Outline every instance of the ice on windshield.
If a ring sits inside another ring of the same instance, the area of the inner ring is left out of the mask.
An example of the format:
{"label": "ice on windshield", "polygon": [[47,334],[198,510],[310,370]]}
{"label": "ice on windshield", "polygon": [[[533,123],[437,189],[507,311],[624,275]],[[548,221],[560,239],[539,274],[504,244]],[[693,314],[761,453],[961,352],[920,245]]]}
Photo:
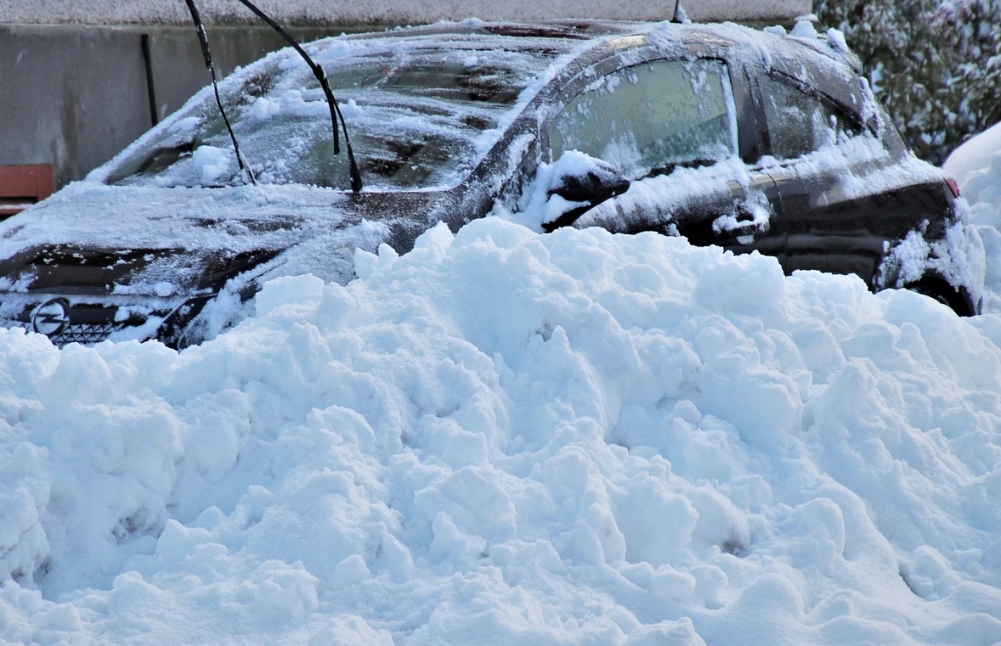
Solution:
{"label": "ice on windshield", "polygon": [[[478,50],[467,48],[402,48],[390,51],[362,51],[349,56],[319,58],[345,118],[366,187],[371,190],[429,189],[453,187],[471,170],[528,83],[549,64],[557,52],[541,48],[531,51]],[[347,190],[349,183],[346,154],[334,155],[329,110],[320,87],[308,67],[292,52],[272,58],[241,75],[242,82],[222,85],[223,102],[244,155],[260,182],[271,184],[299,183]],[[181,186],[220,186],[242,184],[232,145],[211,93],[203,101],[188,105],[183,116],[122,160],[108,178],[109,183],[128,185]]]}

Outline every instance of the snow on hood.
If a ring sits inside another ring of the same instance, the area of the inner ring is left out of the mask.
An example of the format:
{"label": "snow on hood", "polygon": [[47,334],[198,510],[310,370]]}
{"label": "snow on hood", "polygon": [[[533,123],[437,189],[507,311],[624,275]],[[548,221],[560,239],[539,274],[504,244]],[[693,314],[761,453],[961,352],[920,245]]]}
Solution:
{"label": "snow on hood", "polygon": [[[320,273],[326,265],[305,248],[323,247],[329,255],[341,248],[374,250],[387,236],[389,218],[365,218],[367,210],[350,196],[334,191],[302,186],[249,186],[211,189],[185,188],[112,187],[93,182],[76,182],[20,217],[0,223],[0,257],[12,259],[50,249],[57,256],[59,248],[79,249],[89,253],[133,251],[158,256],[158,262],[139,266],[134,277],[117,280],[117,291],[155,294],[155,285],[171,284],[174,291],[190,291],[190,282],[198,283],[202,274],[225,269],[225,259],[242,255],[270,257],[298,244],[300,250],[288,260],[306,262],[311,271]],[[0,285],[5,291],[22,291],[36,287],[32,282],[36,267],[4,261]],[[333,273],[322,276],[330,281],[336,277]]]}
{"label": "snow on hood", "polygon": [[101,248],[160,248],[167,242],[172,248],[242,251],[260,247],[277,248],[287,246],[308,233],[315,234],[317,229],[355,223],[360,219],[345,206],[349,196],[339,192],[304,186],[246,186],[210,189],[194,188],[119,187],[84,181],[72,184],[29,211],[30,217],[11,219],[0,224],[0,254],[5,257],[31,246],[60,243]]}
{"label": "snow on hood", "polygon": [[53,348],[43,336],[0,329],[3,447],[0,457],[0,639],[9,642],[275,643],[428,643],[945,644],[992,643],[1001,638],[1001,437],[1001,326],[997,313],[962,320],[942,305],[910,292],[892,290],[873,296],[858,279],[803,271],[787,278],[772,258],[691,247],[682,239],[566,229],[544,236],[495,217],[450,233],[442,224],[424,235],[410,254],[358,252],[358,279],[344,286],[308,276],[272,280],[257,297],[257,315],[216,339],[178,353],[151,342]]}

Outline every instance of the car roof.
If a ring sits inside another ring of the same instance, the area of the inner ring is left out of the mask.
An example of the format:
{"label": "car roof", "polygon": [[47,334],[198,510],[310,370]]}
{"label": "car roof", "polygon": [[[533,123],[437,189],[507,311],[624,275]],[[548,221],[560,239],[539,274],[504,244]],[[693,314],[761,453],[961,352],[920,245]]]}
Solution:
{"label": "car roof", "polygon": [[430,25],[343,36],[336,39],[342,43],[391,39],[399,45],[438,47],[518,49],[551,48],[574,59],[553,63],[554,73],[569,62],[569,69],[563,69],[571,74],[609,54],[652,46],[664,53],[681,57],[700,55],[750,62],[766,71],[775,71],[827,92],[842,106],[856,110],[861,106],[857,79],[862,70],[858,57],[846,47],[841,33],[833,29],[819,35],[809,23],[799,25],[789,34],[781,26],[760,30],[731,23],[693,23],[598,20],[562,20],[527,23],[509,21],[489,22],[470,19],[462,22],[441,22]]}
{"label": "car roof", "polygon": [[511,21],[501,21],[487,22],[473,19],[459,22],[440,22],[428,25],[391,29],[380,32],[369,32],[345,35],[344,39],[365,39],[406,36],[441,35],[491,35],[513,37],[559,38],[585,40],[608,36],[633,33],[657,23],[629,21],[594,20],[558,20],[527,23]]}
{"label": "car roof", "polygon": [[759,30],[733,23],[694,23],[599,20],[556,20],[527,23],[512,21],[485,22],[474,18],[459,22],[440,22],[429,25],[343,35],[338,39],[361,40],[431,36],[447,36],[454,41],[469,38],[496,36],[509,38],[513,41],[519,38],[593,41],[605,41],[619,37],[651,33],[690,45],[712,45],[728,47],[762,47],[768,54],[784,52],[789,56],[818,54],[861,73],[861,63],[857,56],[846,48],[834,29],[812,37],[799,35],[795,32],[786,36],[782,28]]}

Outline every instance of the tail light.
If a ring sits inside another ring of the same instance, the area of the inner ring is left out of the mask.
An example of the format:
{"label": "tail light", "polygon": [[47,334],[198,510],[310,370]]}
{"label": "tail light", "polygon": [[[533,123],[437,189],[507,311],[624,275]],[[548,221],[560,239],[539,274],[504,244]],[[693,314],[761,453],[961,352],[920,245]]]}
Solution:
{"label": "tail light", "polygon": [[945,182],[948,186],[952,193],[956,199],[960,198],[960,189],[958,184],[954,178],[950,177],[946,177]]}

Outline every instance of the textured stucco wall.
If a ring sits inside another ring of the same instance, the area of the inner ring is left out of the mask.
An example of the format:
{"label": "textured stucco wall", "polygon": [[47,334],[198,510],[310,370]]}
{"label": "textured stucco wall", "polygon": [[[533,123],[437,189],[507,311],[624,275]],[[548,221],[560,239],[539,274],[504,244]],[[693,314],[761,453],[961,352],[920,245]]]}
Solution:
{"label": "textured stucco wall", "polygon": [[[473,16],[486,20],[502,19],[539,20],[549,18],[594,18],[651,20],[670,19],[675,0],[552,0],[544,3],[532,0],[372,0],[357,2],[322,0],[256,0],[256,4],[285,24],[397,25],[434,22],[443,19],[460,19]],[[0,24],[184,24],[190,20],[184,0],[0,0]],[[696,21],[727,20],[786,20],[811,12],[812,0],[687,0],[682,3],[689,17]],[[198,5],[206,21],[217,23],[251,22],[254,15],[236,0],[199,0]]]}

